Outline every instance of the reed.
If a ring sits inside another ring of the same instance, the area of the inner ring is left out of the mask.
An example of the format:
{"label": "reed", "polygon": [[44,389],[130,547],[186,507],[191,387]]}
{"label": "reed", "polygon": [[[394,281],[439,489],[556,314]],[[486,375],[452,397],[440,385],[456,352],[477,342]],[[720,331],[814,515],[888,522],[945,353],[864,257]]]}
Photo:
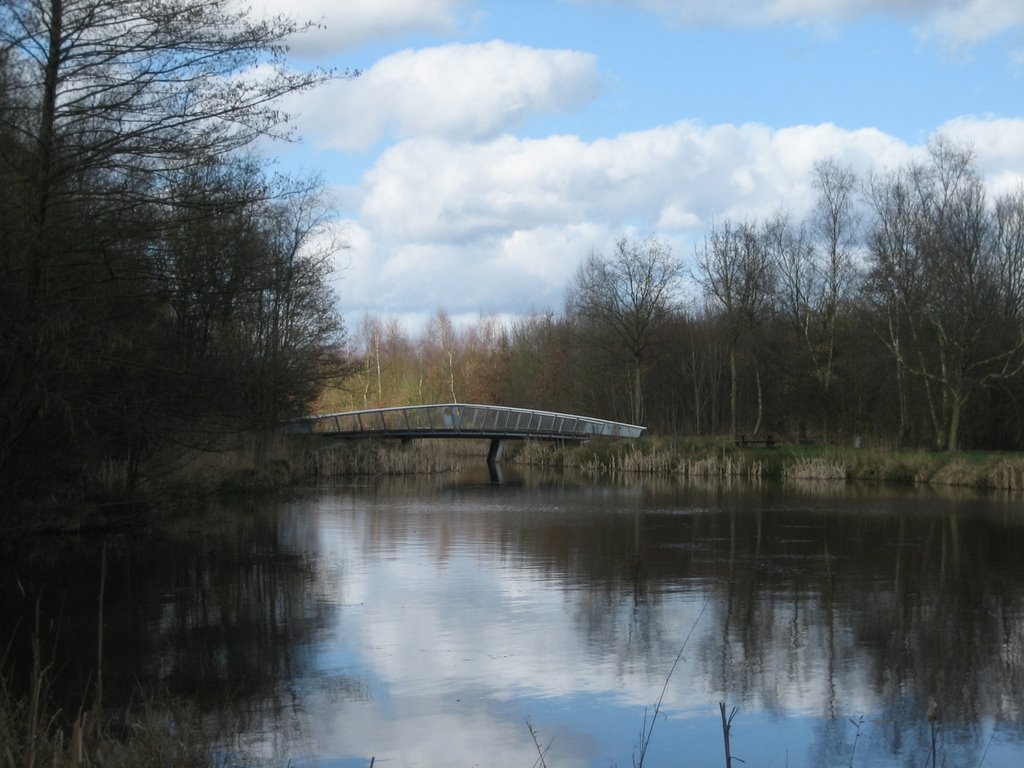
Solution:
{"label": "reed", "polygon": [[679,470],[679,457],[669,450],[660,449],[656,447],[647,451],[641,450],[632,445],[616,452],[611,458],[611,471],[650,474],[676,474]]}
{"label": "reed", "polygon": [[307,473],[312,477],[331,480],[354,475],[398,475],[441,474],[459,471],[468,457],[481,460],[487,453],[477,445],[466,445],[469,441],[446,440],[413,442],[406,444],[390,442],[363,442],[310,451],[306,457]]}
{"label": "reed", "polygon": [[694,479],[741,478],[752,480],[774,479],[842,483],[854,480],[877,480],[903,484],[960,487],[982,490],[1024,492],[1024,456],[998,453],[950,454],[942,452],[783,444],[770,449],[765,447],[737,447],[725,438],[703,438],[697,439],[647,437],[626,443],[596,438],[581,446],[564,446],[528,441],[508,454],[510,461],[519,465],[577,469],[592,475],[614,475],[637,474]]}
{"label": "reed", "polygon": [[[775,447],[739,447],[726,437],[654,437],[629,441],[595,438],[580,446],[540,441],[511,441],[506,447],[505,462],[513,465],[577,470],[592,477],[641,475],[671,478],[812,481],[835,484],[853,480],[875,480],[913,485],[961,487],[989,491],[1024,492],[1024,456],[1006,453],[960,453],[806,445],[782,442]],[[102,499],[178,498],[230,493],[260,492],[357,475],[432,475],[459,471],[465,466],[480,463],[487,452],[487,440],[415,440],[405,445],[393,441],[327,442],[321,439],[286,434],[236,435],[208,449],[180,449],[172,455],[154,456],[138,477],[131,477],[126,462],[104,462],[94,467],[91,485]]]}
{"label": "reed", "polygon": [[812,480],[846,480],[849,476],[849,470],[844,462],[825,456],[811,458],[798,458],[784,465],[782,472],[782,476],[787,479]]}
{"label": "reed", "polygon": [[603,470],[604,462],[596,461],[593,453],[576,448],[569,448],[559,443],[534,440],[520,441],[505,454],[510,462],[522,466],[564,468],[568,467],[589,469],[599,471]]}
{"label": "reed", "polygon": [[731,752],[731,734],[732,722],[738,711],[738,707],[733,707],[727,716],[726,711],[727,707],[725,702],[719,702],[723,734],[725,762],[725,768],[732,768],[733,758]]}
{"label": "reed", "polygon": [[758,460],[749,460],[744,456],[725,453],[716,454],[700,457],[688,457],[681,460],[680,465],[680,474],[686,477],[695,478],[743,478],[751,480],[758,480],[763,479],[766,473],[764,463]]}
{"label": "reed", "polygon": [[606,474],[640,474],[662,476],[681,476],[691,478],[731,478],[740,477],[753,480],[764,479],[773,473],[772,466],[759,458],[752,458],[741,452],[704,444],[699,447],[668,441],[643,440],[624,444],[616,442],[595,440],[590,444],[577,447],[565,447],[528,441],[515,453],[513,461],[519,465],[578,469],[593,475]]}
{"label": "reed", "polygon": [[990,488],[1015,491],[1024,490],[1024,459],[1016,459],[998,458],[992,462],[985,480]]}
{"label": "reed", "polygon": [[[56,703],[53,694],[55,664],[44,660],[38,604],[31,640],[32,661],[24,691],[17,694],[13,682],[15,668],[7,656],[13,644],[13,637],[0,661],[0,768],[99,768],[198,768],[209,765],[216,741],[196,712],[180,705],[169,696],[139,697],[117,712],[104,707],[102,701],[102,667],[98,670],[92,687],[79,696],[77,706],[71,712]],[[103,655],[102,614],[102,608],[98,614],[98,660]],[[100,601],[102,605],[105,577],[105,561],[100,586]]]}
{"label": "reed", "polygon": [[34,768],[46,766],[76,768],[102,767],[107,768],[198,768],[208,766],[215,747],[213,735],[207,732],[202,719],[197,713],[174,703],[167,697],[155,697],[127,707],[115,716],[109,716],[105,722],[95,719],[92,713],[81,708],[72,716],[55,705],[49,697],[51,669],[37,669],[30,694],[19,697],[14,694],[7,673],[0,673],[0,768]]}

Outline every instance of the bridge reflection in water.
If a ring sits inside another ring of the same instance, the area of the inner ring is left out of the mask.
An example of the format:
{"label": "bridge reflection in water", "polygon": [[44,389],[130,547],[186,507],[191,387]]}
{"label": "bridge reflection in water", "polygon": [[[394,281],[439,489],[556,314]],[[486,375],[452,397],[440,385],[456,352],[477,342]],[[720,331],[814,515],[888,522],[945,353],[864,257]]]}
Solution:
{"label": "bridge reflection in water", "polygon": [[534,439],[580,443],[592,437],[638,438],[645,432],[646,427],[576,415],[492,405],[450,403],[361,410],[307,417],[294,423],[291,431],[341,438],[393,438],[405,440],[424,438],[470,438],[491,440],[488,462],[500,460],[504,439]]}

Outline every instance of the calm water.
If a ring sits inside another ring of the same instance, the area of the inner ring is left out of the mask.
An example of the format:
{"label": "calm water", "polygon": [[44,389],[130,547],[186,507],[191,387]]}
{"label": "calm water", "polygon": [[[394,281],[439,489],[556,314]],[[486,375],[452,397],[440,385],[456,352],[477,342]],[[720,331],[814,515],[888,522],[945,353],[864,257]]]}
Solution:
{"label": "calm water", "polygon": [[108,700],[157,682],[241,730],[221,758],[230,765],[258,759],[275,766],[425,766],[532,766],[539,760],[530,725],[551,768],[632,766],[642,729],[651,729],[647,766],[723,766],[721,702],[736,710],[731,729],[732,754],[749,766],[926,766],[933,732],[924,714],[932,697],[942,706],[936,737],[942,766],[1024,766],[1024,505],[1019,501],[873,487],[698,486],[663,482],[591,483],[560,476],[512,475],[496,486],[483,474],[438,480],[377,481],[322,490],[303,499],[209,507],[163,530],[101,540],[56,538],[2,549],[0,596],[4,636],[25,637],[38,601],[44,637],[58,660],[59,689],[79,689],[95,665],[97,608],[103,547],[108,558],[104,608],[105,683]]}

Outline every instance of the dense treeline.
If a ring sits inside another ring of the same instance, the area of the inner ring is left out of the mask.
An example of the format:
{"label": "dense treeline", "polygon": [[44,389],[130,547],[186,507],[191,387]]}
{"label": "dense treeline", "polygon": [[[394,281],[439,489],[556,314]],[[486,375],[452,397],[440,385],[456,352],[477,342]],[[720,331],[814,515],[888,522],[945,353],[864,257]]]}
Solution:
{"label": "dense treeline", "polygon": [[860,435],[891,446],[1021,448],[1024,438],[1024,194],[1022,187],[991,199],[968,149],[938,138],[922,162],[860,178],[831,159],[814,166],[815,206],[802,221],[783,211],[765,220],[715,221],[691,258],[681,259],[662,238],[621,239],[608,254],[594,253],[584,260],[567,291],[564,313],[533,314],[506,326],[489,317],[459,329],[442,310],[419,338],[410,337],[396,321],[367,316],[358,331],[362,364],[334,405],[357,407],[451,401],[493,403],[579,413],[641,423],[660,433],[715,434],[770,432],[789,438],[844,442]]}
{"label": "dense treeline", "polygon": [[226,0],[7,0],[0,8],[0,414],[0,496],[10,507],[27,498],[62,498],[87,492],[89,478],[116,471],[130,488],[142,468],[186,446],[209,446],[240,430],[253,430],[305,410],[340,363],[341,326],[326,279],[333,245],[322,236],[324,209],[316,185],[272,176],[251,151],[257,139],[285,136],[289,122],[274,106],[279,96],[316,86],[328,73],[290,74],[283,66],[283,39],[300,29],[283,18],[255,21]]}

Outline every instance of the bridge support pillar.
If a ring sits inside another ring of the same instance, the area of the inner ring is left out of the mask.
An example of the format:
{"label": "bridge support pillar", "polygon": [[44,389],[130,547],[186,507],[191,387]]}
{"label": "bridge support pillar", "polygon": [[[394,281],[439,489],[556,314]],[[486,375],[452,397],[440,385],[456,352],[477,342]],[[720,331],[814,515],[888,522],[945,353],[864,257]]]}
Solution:
{"label": "bridge support pillar", "polygon": [[495,438],[491,440],[487,461],[490,465],[500,461],[502,457],[504,444],[504,440],[500,438]]}

